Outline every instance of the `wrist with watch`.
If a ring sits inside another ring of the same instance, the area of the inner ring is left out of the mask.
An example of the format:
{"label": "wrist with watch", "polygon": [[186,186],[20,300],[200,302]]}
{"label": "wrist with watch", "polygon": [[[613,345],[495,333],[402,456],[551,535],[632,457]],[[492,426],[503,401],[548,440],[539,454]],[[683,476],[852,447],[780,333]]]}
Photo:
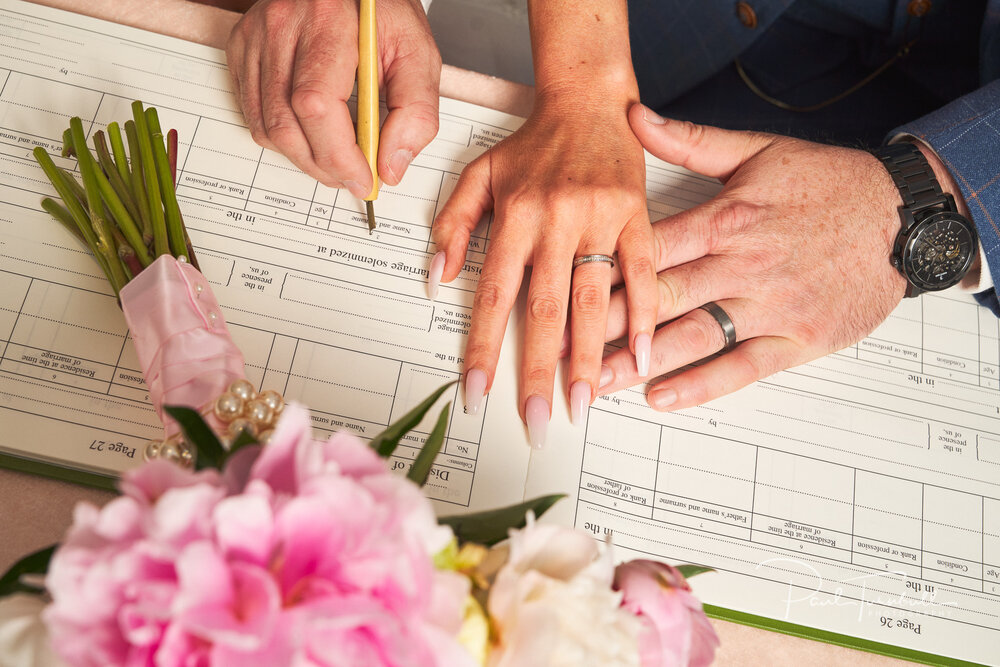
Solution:
{"label": "wrist with watch", "polygon": [[974,223],[958,213],[953,196],[942,190],[929,163],[916,145],[909,142],[881,146],[872,152],[885,166],[899,191],[903,204],[899,208],[901,227],[893,246],[891,258],[892,264],[908,281],[906,296],[913,297],[928,291],[939,291],[955,285],[965,277],[978,253],[978,238]]}

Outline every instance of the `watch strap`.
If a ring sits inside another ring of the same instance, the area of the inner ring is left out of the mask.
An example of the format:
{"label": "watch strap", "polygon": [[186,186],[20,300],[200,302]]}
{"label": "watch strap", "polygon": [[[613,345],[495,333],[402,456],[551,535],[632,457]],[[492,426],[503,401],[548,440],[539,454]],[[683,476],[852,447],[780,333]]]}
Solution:
{"label": "watch strap", "polygon": [[943,192],[930,164],[916,145],[908,141],[879,147],[871,152],[883,162],[900,193],[904,206],[912,212],[933,205],[948,205],[949,199]]}

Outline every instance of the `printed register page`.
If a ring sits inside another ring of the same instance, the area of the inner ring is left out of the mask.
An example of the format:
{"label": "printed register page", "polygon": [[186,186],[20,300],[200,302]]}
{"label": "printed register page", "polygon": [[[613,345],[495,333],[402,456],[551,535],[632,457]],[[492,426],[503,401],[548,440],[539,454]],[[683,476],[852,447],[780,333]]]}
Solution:
{"label": "printed register page", "polygon": [[[791,369],[710,404],[674,413],[652,412],[640,387],[596,400],[583,426],[570,426],[564,387],[558,386],[545,450],[531,451],[516,409],[517,311],[512,319],[494,388],[477,415],[465,414],[458,386],[441,400],[456,406],[427,490],[443,514],[485,509],[552,492],[569,494],[546,517],[612,540],[616,559],[649,557],[716,568],[692,581],[712,615],[800,634],[838,633],[825,639],[926,661],[996,663],[1000,654],[1000,332],[997,318],[958,292],[907,299],[868,339],[813,363]],[[61,166],[75,171],[76,161],[57,157],[70,116],[81,116],[87,132],[130,118],[133,99],[158,108],[162,126],[179,131],[178,195],[197,255],[244,357],[249,380],[311,407],[317,437],[345,429],[369,439],[442,384],[460,378],[474,292],[489,238],[491,219],[481,221],[461,275],[432,301],[425,296],[431,224],[466,164],[517,128],[522,119],[444,98],[439,135],[413,162],[400,186],[381,190],[376,233],[368,235],[363,204],[346,192],[320,186],[279,155],[253,144],[233,97],[222,51],[14,0],[0,0],[0,405],[0,461],[88,482],[108,481],[141,461],[143,444],[160,433],[122,315],[106,281],[85,249],[40,209],[40,197],[55,195],[30,151],[43,145]],[[720,189],[718,183],[650,158],[647,165],[650,217],[655,220],[705,201]],[[407,467],[438,414],[434,408],[413,441],[399,449],[393,465]]]}

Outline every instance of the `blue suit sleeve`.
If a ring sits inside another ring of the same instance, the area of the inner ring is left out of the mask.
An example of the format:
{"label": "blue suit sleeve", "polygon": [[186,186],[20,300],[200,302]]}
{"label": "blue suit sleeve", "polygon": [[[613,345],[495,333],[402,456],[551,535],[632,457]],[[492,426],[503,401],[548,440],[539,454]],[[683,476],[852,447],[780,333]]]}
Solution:
{"label": "blue suit sleeve", "polygon": [[[952,174],[964,197],[978,232],[995,285],[1000,285],[1000,181],[1000,78],[971,93],[957,99],[934,112],[896,129],[889,136],[902,132],[918,137],[933,148]],[[995,288],[976,294],[977,300],[1000,317],[1000,307]]]}

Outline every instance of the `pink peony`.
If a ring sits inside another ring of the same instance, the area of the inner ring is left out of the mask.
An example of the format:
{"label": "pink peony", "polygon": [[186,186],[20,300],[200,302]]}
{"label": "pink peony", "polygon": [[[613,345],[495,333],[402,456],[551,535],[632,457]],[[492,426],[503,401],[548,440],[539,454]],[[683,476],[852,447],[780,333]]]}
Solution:
{"label": "pink peony", "polygon": [[622,606],[638,616],[643,624],[639,639],[639,645],[642,667],[701,667],[711,663],[720,640],[703,612],[702,606],[681,573],[671,565],[649,560],[634,560],[619,565],[615,570],[614,587],[623,593]]}
{"label": "pink peony", "polygon": [[438,525],[429,501],[415,484],[392,473],[368,446],[353,436],[338,433],[325,443],[312,442],[309,414],[297,405],[287,406],[268,446],[235,455],[231,471],[190,473],[162,461],[153,461],[123,476],[123,495],[102,508],[78,505],[73,528],[53,559],[46,582],[54,600],[44,612],[55,650],[73,665],[188,665],[296,665],[429,667],[474,664],[456,641],[470,584],[461,574],[435,570],[431,557],[453,538],[449,529]]}

